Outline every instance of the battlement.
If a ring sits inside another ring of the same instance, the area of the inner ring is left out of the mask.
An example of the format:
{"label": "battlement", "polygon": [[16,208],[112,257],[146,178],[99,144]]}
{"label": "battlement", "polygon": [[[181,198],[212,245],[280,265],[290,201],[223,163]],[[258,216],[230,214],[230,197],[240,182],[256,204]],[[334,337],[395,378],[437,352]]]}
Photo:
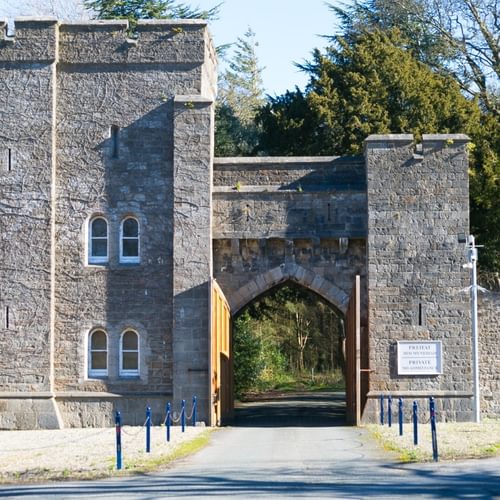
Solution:
{"label": "battlement", "polygon": [[215,54],[208,32],[206,20],[139,20],[133,39],[128,34],[129,25],[127,20],[111,20],[68,23],[62,23],[54,18],[16,18],[15,23],[15,36],[7,37],[7,24],[5,20],[0,20],[0,62],[53,62],[82,65],[103,64],[185,64],[202,65],[207,54]]}
{"label": "battlement", "polygon": [[413,155],[415,159],[422,159],[428,153],[432,153],[437,150],[450,149],[458,147],[464,147],[470,140],[468,136],[464,134],[423,134],[421,143],[417,144],[413,134],[387,134],[379,135],[376,134],[368,136],[364,143],[366,155],[370,151],[378,151],[389,150],[397,148],[407,148]]}
{"label": "battlement", "polygon": [[52,62],[56,59],[57,29],[58,21],[54,18],[38,18],[24,17],[15,19],[15,37],[7,37],[7,23],[5,19],[0,19],[0,62]]}

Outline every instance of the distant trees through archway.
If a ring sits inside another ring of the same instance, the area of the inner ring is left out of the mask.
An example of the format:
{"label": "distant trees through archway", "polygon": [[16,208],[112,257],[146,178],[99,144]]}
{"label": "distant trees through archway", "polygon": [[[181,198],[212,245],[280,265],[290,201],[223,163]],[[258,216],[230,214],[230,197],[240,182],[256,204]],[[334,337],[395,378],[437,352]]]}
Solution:
{"label": "distant trees through archway", "polygon": [[321,389],[344,390],[345,366],[345,335],[343,314],[315,293],[304,287],[288,281],[261,295],[239,311],[233,325],[234,383],[236,398],[242,398],[256,392],[296,390],[317,390]]}

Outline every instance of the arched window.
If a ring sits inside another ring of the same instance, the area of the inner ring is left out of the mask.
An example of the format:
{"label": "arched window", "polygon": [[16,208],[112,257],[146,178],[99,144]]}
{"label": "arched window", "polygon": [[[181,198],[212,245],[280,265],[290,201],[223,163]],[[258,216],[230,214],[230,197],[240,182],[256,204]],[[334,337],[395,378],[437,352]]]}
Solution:
{"label": "arched window", "polygon": [[134,217],[127,217],[122,221],[120,239],[120,262],[125,263],[137,263],[140,261],[139,228],[139,223]]}
{"label": "arched window", "polygon": [[121,335],[120,348],[120,376],[139,376],[139,336],[134,330],[127,330]]}
{"label": "arched window", "polygon": [[89,362],[88,371],[89,376],[95,376],[100,377],[108,375],[108,363],[107,336],[104,330],[97,329],[91,332],[89,338],[89,354],[88,358]]}
{"label": "arched window", "polygon": [[90,220],[89,227],[89,238],[88,261],[91,264],[100,264],[108,262],[108,224],[105,218],[99,216]]}

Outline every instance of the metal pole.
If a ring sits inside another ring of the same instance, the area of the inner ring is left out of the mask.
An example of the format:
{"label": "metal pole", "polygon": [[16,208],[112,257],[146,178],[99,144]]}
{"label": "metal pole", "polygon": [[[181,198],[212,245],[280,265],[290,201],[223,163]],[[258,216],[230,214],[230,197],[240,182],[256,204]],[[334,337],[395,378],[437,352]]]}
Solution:
{"label": "metal pole", "polygon": [[383,425],[384,425],[384,398],[383,394],[381,394],[380,399],[380,424]]}
{"label": "metal pole", "polygon": [[184,434],[185,431],[185,400],[182,400],[181,405],[181,429]]}
{"label": "metal pole", "polygon": [[167,402],[166,413],[166,441],[169,442],[170,440],[170,436],[171,416],[171,406],[170,402]]}
{"label": "metal pole", "polygon": [[197,397],[195,396],[193,396],[193,407],[192,420],[192,424],[195,428],[196,425],[196,421],[197,417],[196,412],[197,414]]}
{"label": "metal pole", "polygon": [[122,457],[121,434],[121,415],[119,411],[116,411],[115,418],[116,440],[116,466],[117,470],[122,470]]}
{"label": "metal pole", "polygon": [[398,403],[398,410],[399,430],[399,435],[402,436],[403,434],[403,399],[401,398],[399,398]]}
{"label": "metal pole", "polygon": [[475,239],[473,235],[469,235],[469,262],[471,269],[471,293],[472,315],[472,333],[473,355],[473,380],[474,402],[474,419],[476,423],[480,423],[480,393],[479,372],[478,349],[478,317],[477,294],[477,264],[478,252],[475,243]]}
{"label": "metal pole", "polygon": [[146,413],[146,453],[150,453],[151,449],[151,408],[147,406]]}
{"label": "metal pole", "polygon": [[416,399],[413,403],[413,427],[414,441],[414,445],[418,445],[418,405]]}
{"label": "metal pole", "polygon": [[390,394],[388,397],[388,406],[387,410],[388,426],[391,427],[392,427],[392,397]]}
{"label": "metal pole", "polygon": [[437,437],[436,424],[435,405],[435,401],[432,396],[430,399],[430,415],[431,429],[432,443],[433,455],[433,459],[436,463],[438,460],[438,448]]}

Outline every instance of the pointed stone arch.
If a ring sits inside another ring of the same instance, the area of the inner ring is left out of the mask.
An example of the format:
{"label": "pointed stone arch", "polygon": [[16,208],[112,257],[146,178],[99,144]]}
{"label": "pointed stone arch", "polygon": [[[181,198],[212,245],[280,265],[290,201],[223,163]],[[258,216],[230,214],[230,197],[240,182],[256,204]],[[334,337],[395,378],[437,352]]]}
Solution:
{"label": "pointed stone arch", "polygon": [[341,289],[319,275],[294,263],[281,265],[258,276],[229,296],[229,302],[232,314],[234,314],[256,298],[274,287],[287,281],[295,282],[316,293],[322,297],[344,314],[346,314],[349,300],[349,296]]}

